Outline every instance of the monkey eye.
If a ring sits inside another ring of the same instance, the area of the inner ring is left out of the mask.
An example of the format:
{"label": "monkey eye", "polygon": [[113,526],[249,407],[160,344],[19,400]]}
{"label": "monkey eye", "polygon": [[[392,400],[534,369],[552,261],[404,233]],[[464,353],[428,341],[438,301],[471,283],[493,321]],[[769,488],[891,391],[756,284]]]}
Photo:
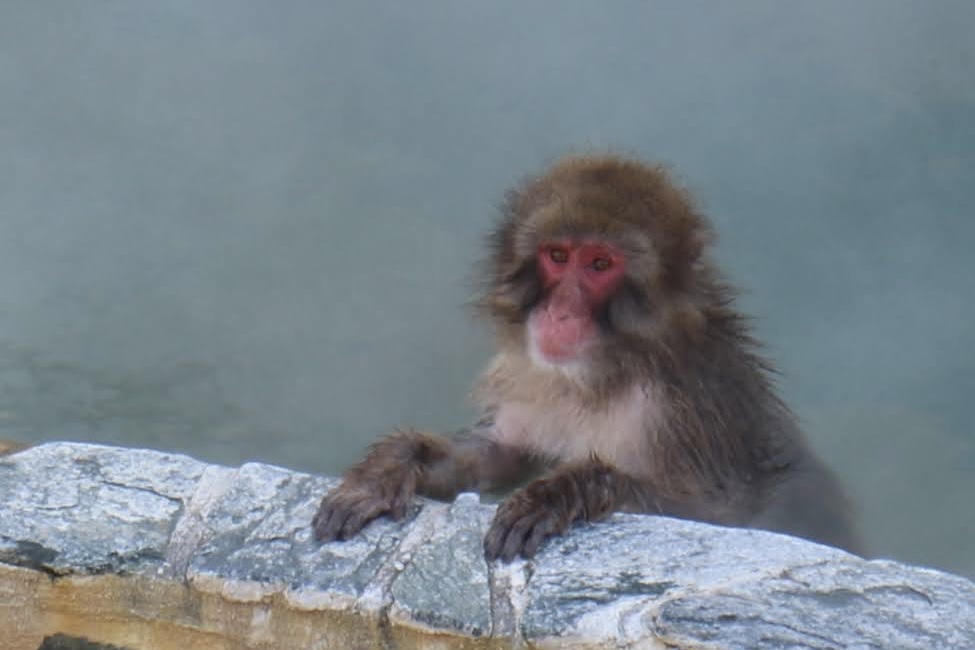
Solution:
{"label": "monkey eye", "polygon": [[604,257],[598,257],[594,259],[591,266],[596,271],[601,272],[609,270],[613,265],[612,261],[608,258]]}
{"label": "monkey eye", "polygon": [[549,249],[549,256],[552,261],[557,264],[564,264],[568,262],[569,256],[568,252],[563,248],[554,247]]}

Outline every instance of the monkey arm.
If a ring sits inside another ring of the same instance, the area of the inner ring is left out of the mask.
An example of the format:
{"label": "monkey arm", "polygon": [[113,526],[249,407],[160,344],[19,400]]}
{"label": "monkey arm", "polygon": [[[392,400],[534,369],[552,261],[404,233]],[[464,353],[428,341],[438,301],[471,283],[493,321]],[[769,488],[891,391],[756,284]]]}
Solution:
{"label": "monkey arm", "polygon": [[518,490],[500,505],[484,542],[485,555],[490,560],[501,558],[506,563],[518,555],[531,559],[546,538],[563,533],[574,522],[579,520],[594,521],[604,518],[613,512],[639,504],[653,503],[655,491],[651,485],[633,478],[595,458],[585,462],[564,466]]}
{"label": "monkey arm", "polygon": [[372,520],[384,514],[401,520],[415,493],[447,500],[463,490],[496,490],[511,486],[524,479],[534,466],[532,458],[525,452],[497,442],[489,437],[487,429],[476,429],[445,437],[413,431],[399,431],[372,445],[365,458],[347,471],[341,484],[324,497],[313,522],[316,539],[323,541],[350,538]]}
{"label": "monkey arm", "polygon": [[525,451],[511,446],[502,444],[491,438],[487,430],[478,428],[470,431],[463,431],[447,438],[430,436],[424,441],[426,456],[421,463],[423,468],[417,487],[417,493],[440,499],[451,499],[459,492],[469,490],[480,492],[503,491],[516,485],[538,470],[538,461]]}

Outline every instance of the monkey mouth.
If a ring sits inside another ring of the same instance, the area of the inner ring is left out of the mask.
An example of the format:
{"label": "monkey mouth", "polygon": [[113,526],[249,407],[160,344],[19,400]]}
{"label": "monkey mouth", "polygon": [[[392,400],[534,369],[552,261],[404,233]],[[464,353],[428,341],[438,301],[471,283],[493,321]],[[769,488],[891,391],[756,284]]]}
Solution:
{"label": "monkey mouth", "polygon": [[544,314],[530,326],[529,346],[530,356],[536,361],[549,365],[562,366],[580,361],[594,342],[596,333],[591,320],[584,318],[552,318]]}

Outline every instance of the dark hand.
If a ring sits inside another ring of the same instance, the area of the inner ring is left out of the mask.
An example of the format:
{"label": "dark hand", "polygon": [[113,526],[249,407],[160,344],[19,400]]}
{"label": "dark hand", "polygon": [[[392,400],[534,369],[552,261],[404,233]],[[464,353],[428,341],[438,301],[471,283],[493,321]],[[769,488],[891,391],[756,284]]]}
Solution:
{"label": "dark hand", "polygon": [[546,538],[563,533],[576,520],[596,521],[617,509],[631,483],[627,478],[596,459],[591,462],[564,469],[548,477],[537,480],[517,491],[500,505],[484,541],[485,556],[489,561],[499,558],[508,563],[517,556],[532,558]]}
{"label": "dark hand", "polygon": [[582,511],[580,502],[573,502],[567,491],[571,479],[565,475],[538,480],[517,491],[500,505],[484,541],[485,556],[489,561],[499,558],[508,563],[519,555],[527,559],[533,557],[542,543],[549,537],[563,533],[573,521],[579,518]]}
{"label": "dark hand", "polygon": [[380,478],[351,480],[347,477],[341,485],[325,496],[312,522],[315,538],[324,542],[349,539],[360,531],[366,524],[380,516],[387,515],[396,520],[403,518],[415,492],[415,477],[411,471],[393,471]]}

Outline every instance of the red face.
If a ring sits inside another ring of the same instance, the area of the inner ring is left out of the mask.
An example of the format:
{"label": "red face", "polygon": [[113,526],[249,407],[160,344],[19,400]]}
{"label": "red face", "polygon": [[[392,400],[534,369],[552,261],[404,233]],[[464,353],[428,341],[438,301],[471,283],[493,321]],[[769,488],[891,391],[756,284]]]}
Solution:
{"label": "red face", "polygon": [[623,280],[626,260],[622,252],[613,246],[599,241],[587,240],[579,241],[559,240],[542,243],[537,254],[537,265],[545,292],[544,300],[533,311],[529,320],[529,329],[535,349],[547,361],[554,363],[567,363],[578,359],[588,345],[596,339],[599,333],[595,315],[608,301]]}

